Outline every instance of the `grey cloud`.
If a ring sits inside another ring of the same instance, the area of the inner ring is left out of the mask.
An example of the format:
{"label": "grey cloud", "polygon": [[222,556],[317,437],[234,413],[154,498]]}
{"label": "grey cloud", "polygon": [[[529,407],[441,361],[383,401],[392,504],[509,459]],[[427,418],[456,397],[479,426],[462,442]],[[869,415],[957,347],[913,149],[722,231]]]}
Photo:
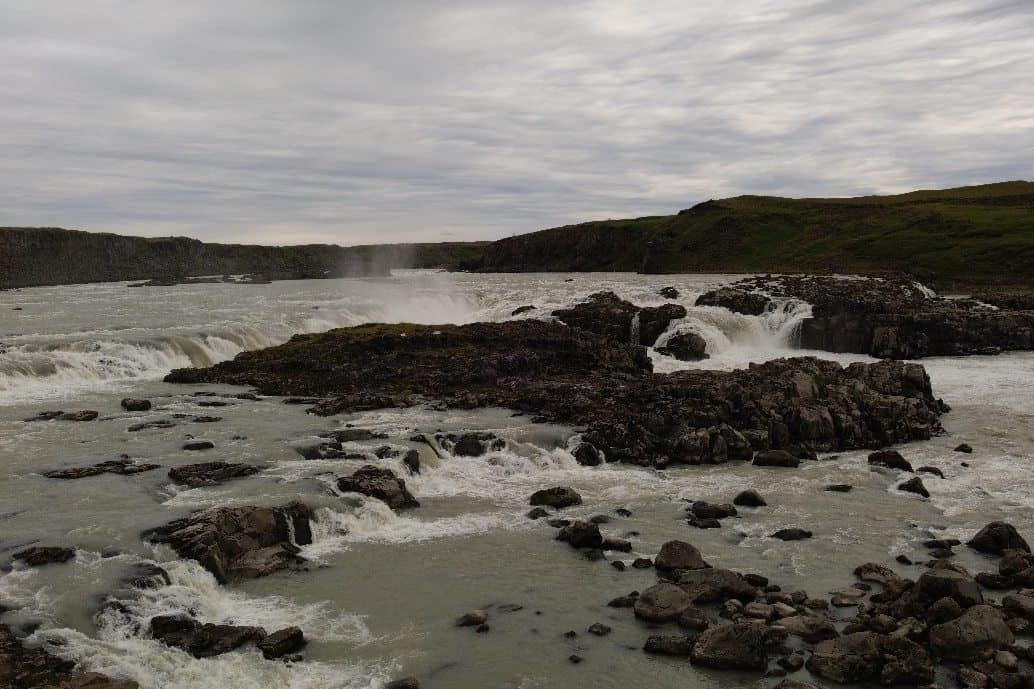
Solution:
{"label": "grey cloud", "polygon": [[704,199],[742,193],[836,195],[902,191],[1034,176],[1034,5],[1026,0],[841,2],[837,0],[722,2],[580,0],[576,2],[423,0],[188,3],[14,0],[0,10],[0,146],[0,224],[53,225],[151,235],[175,233],[229,241],[352,243],[490,238],[587,219],[672,212]]}

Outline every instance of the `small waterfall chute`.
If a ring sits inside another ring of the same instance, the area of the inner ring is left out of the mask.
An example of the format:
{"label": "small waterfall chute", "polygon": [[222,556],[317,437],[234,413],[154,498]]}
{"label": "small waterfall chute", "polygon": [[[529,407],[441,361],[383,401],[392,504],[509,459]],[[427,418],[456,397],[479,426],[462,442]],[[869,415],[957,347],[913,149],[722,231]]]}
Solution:
{"label": "small waterfall chute", "polygon": [[640,330],[641,324],[640,313],[638,310],[633,316],[630,325],[630,343],[634,345],[640,345]]}

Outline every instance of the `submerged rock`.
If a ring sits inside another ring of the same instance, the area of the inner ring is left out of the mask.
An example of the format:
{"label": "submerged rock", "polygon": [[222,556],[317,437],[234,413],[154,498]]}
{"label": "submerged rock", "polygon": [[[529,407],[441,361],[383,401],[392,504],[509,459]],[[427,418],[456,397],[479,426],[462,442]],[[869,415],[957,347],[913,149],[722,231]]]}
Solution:
{"label": "submerged rock", "polygon": [[770,537],[785,541],[793,541],[807,539],[812,537],[813,533],[809,530],[798,528],[784,528],[772,533]]}
{"label": "submerged rock", "polygon": [[920,495],[924,498],[929,498],[930,494],[920,478],[918,476],[898,485],[897,489],[904,492],[908,492]]}
{"label": "submerged rock", "polygon": [[145,533],[153,542],[168,543],[180,556],[195,559],[221,583],[230,583],[265,576],[281,569],[300,567],[305,561],[299,555],[299,546],[310,544],[312,540],[310,525],[311,511],[305,504],[295,502],[279,508],[256,507],[215,508],[204,510]]}
{"label": "submerged rock", "polygon": [[152,407],[152,403],[147,399],[125,398],[121,400],[121,407],[126,411],[134,412],[143,411],[149,411]]}
{"label": "submerged rock", "polygon": [[173,647],[180,648],[197,658],[205,658],[220,655],[234,650],[244,645],[260,642],[266,637],[266,631],[260,627],[202,623],[186,615],[161,615],[152,618],[150,622],[150,633],[153,638]]}
{"label": "submerged rock", "polygon": [[377,467],[373,465],[366,465],[355,471],[351,476],[338,479],[337,485],[338,489],[344,492],[354,492],[381,500],[394,510],[418,507],[420,504],[407,489],[404,480],[396,476],[391,470]]}
{"label": "submerged rock", "polygon": [[800,459],[788,452],[783,450],[764,450],[755,455],[752,462],[755,466],[797,468],[800,463]]}
{"label": "submerged rock", "polygon": [[126,457],[115,460],[111,460],[84,467],[78,467],[56,470],[45,471],[42,475],[49,478],[72,480],[108,473],[123,475],[130,475],[158,469],[161,465],[149,463],[138,463]]}
{"label": "submerged rock", "polygon": [[270,659],[280,658],[286,655],[296,653],[302,649],[307,643],[302,630],[295,625],[270,634],[258,642],[257,646],[265,658]]}
{"label": "submerged rock", "polygon": [[899,452],[892,450],[885,450],[871,453],[868,457],[868,464],[873,465],[884,466],[890,468],[910,472],[914,471],[911,465]]}
{"label": "submerged rock", "polygon": [[71,548],[51,546],[35,546],[20,551],[13,554],[13,559],[21,561],[30,566],[36,567],[48,564],[57,563],[63,563],[75,557],[75,550]]}
{"label": "submerged rock", "polygon": [[754,489],[749,489],[741,492],[734,497],[733,504],[738,506],[755,507],[767,506],[767,503],[761,495]]}

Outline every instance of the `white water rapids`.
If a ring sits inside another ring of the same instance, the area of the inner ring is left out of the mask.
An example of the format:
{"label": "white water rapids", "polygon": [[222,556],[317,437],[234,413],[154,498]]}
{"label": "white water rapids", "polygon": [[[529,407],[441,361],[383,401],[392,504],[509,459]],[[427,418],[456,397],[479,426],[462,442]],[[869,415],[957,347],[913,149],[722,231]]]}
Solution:
{"label": "white water rapids", "polygon": [[[541,317],[605,288],[640,306],[660,305],[659,288],[674,284],[689,315],[672,324],[657,345],[686,330],[703,336],[710,358],[693,364],[650,353],[658,372],[693,367],[728,369],[799,352],[793,348],[808,305],[786,300],[758,318],[693,304],[700,293],[735,280],[735,276],[545,275],[457,275],[406,270],[389,279],[282,282],[266,285],[197,285],[132,289],[119,284],[54,287],[0,292],[0,567],[0,603],[12,608],[1,620],[36,642],[91,669],[138,681],[144,689],[359,689],[413,674],[427,687],[714,687],[754,686],[755,678],[700,673],[677,660],[649,657],[640,651],[646,631],[627,613],[602,606],[607,599],[654,582],[654,573],[589,562],[553,539],[552,528],[524,517],[532,491],[557,484],[574,487],[585,499],[564,517],[611,516],[604,533],[632,540],[633,556],[653,556],[664,540],[690,540],[715,565],[760,572],[785,586],[820,594],[851,581],[850,570],[864,560],[891,563],[899,552],[916,558],[926,537],[963,537],[993,518],[1007,519],[1034,537],[1034,482],[1027,466],[1034,451],[1034,403],[1027,387],[1034,376],[1034,354],[924,360],[937,393],[954,407],[943,419],[950,435],[899,448],[913,464],[939,466],[947,479],[927,479],[931,500],[897,492],[898,474],[869,469],[863,452],[844,453],[835,461],[808,462],[796,471],[761,472],[743,463],[654,471],[619,465],[581,467],[571,454],[578,430],[541,424],[504,410],[391,409],[322,419],[277,402],[191,396],[193,392],[236,393],[240,388],[168,385],[159,381],[170,368],[213,363],[299,334],[368,322],[458,323]],[[303,548],[311,569],[220,587],[205,570],[141,539],[140,532],[200,508],[219,505],[282,504],[301,499],[315,509],[314,543]],[[296,623],[311,640],[300,663],[267,662],[252,648],[201,660],[150,639],[145,629],[151,616],[188,610],[202,621],[262,625],[270,631]],[[336,480],[366,462],[389,468],[405,478],[422,507],[401,513],[336,489]],[[746,487],[756,487],[770,503],[711,530],[693,530],[678,518],[687,499],[725,502]],[[168,467],[209,460],[253,462],[261,473],[213,487],[189,489],[170,484]],[[388,438],[347,444],[367,459],[303,460],[296,450],[347,424],[383,432]],[[490,431],[506,444],[476,459],[435,452],[410,437],[438,432]],[[163,468],[134,476],[103,475],[69,482],[44,478],[39,472],[111,459],[124,454]],[[34,568],[8,564],[14,551],[35,542],[78,548],[70,563]],[[140,592],[122,584],[128,569],[140,562],[156,562],[168,571],[174,585]],[[452,619],[470,609],[507,603],[526,606],[512,615],[491,607],[490,634],[454,629]],[[90,423],[22,421],[43,409],[97,409],[102,418]],[[202,414],[220,415],[222,422],[130,432],[141,421]],[[421,473],[408,476],[399,457],[377,459],[372,451],[384,444],[420,452]],[[792,544],[773,541],[767,534],[789,525],[812,528],[817,537]],[[118,401],[128,395],[154,401],[152,412],[123,413]],[[582,633],[596,620],[615,628],[604,640]],[[216,448],[204,453],[183,451],[187,439],[210,440]],[[846,496],[822,491],[827,483],[852,483],[856,489]],[[957,559],[975,572],[990,566],[965,551]],[[951,449],[964,440],[976,450],[963,458]],[[573,652],[587,659],[576,667],[565,660]],[[537,308],[514,318],[511,311],[527,304]],[[227,407],[201,408],[205,400],[222,400]],[[846,362],[866,357],[820,354]]]}

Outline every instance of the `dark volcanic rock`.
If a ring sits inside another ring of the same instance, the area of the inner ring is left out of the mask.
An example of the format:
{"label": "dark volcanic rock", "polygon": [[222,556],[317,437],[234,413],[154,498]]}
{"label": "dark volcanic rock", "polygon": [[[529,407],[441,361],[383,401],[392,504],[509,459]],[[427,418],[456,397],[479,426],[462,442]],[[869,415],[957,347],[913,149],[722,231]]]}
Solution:
{"label": "dark volcanic rock", "polygon": [[764,450],[756,454],[752,463],[757,466],[794,468],[798,467],[801,460],[785,450]]}
{"label": "dark volcanic rock", "polygon": [[812,317],[803,322],[800,331],[800,346],[809,349],[866,354],[879,358],[912,359],[923,357],[997,353],[1003,350],[1028,350],[1034,347],[1034,312],[1026,301],[1000,310],[990,309],[972,300],[956,300],[927,295],[910,280],[871,278],[846,280],[833,277],[807,276],[785,276],[778,278],[748,278],[735,286],[741,289],[759,289],[775,296],[799,299],[812,305]]}
{"label": "dark volcanic rock", "polygon": [[202,451],[214,448],[214,443],[207,441],[192,441],[184,444],[182,449],[185,451]]}
{"label": "dark volcanic rock", "polygon": [[690,509],[697,518],[704,519],[723,519],[737,515],[737,510],[732,504],[714,504],[701,501],[697,501],[692,504]]}
{"label": "dark volcanic rock", "polygon": [[395,510],[419,507],[419,503],[406,488],[405,481],[399,478],[390,470],[377,467],[373,465],[366,465],[355,471],[351,476],[338,479],[337,485],[338,489],[344,492],[353,492],[379,499]]}
{"label": "dark volcanic rock", "polygon": [[310,527],[311,511],[305,504],[295,502],[280,508],[256,507],[212,508],[172,522],[147,533],[152,541],[169,544],[180,556],[195,559],[215,576],[220,583],[229,583],[264,576],[281,569],[300,566],[304,561],[298,554],[300,545],[308,545],[312,540]]}
{"label": "dark volcanic rock", "polygon": [[208,462],[177,467],[169,470],[169,476],[174,482],[194,488],[199,487],[216,485],[228,479],[249,476],[257,473],[258,468],[249,464],[218,462]]}
{"label": "dark volcanic rock", "polygon": [[132,681],[115,681],[102,674],[75,670],[75,664],[52,655],[42,648],[25,648],[6,625],[0,624],[0,687],[7,689],[138,689],[137,683]]}
{"label": "dark volcanic rock", "polygon": [[916,476],[909,480],[898,485],[897,489],[901,491],[917,494],[925,498],[929,498],[930,494],[923,483],[920,477]]}
{"label": "dark volcanic rock", "polygon": [[278,658],[300,651],[307,643],[300,628],[293,626],[275,632],[262,639],[257,645],[265,658],[270,659]]}
{"label": "dark volcanic rock", "polygon": [[186,615],[160,615],[152,618],[150,622],[150,633],[153,638],[173,647],[180,648],[197,658],[211,657],[232,651],[246,644],[259,642],[267,636],[261,627],[224,625],[207,623],[203,624]]}
{"label": "dark volcanic rock", "polygon": [[556,508],[562,508],[582,504],[582,499],[580,495],[572,489],[567,487],[558,486],[552,488],[540,490],[533,493],[529,500],[530,505],[535,506],[546,506]]}
{"label": "dark volcanic rock", "polygon": [[1030,547],[1013,525],[1003,522],[992,522],[983,527],[974,537],[967,542],[969,546],[981,552],[1000,555],[1007,549],[1031,552]]}
{"label": "dark volcanic rock", "polygon": [[776,538],[785,541],[791,541],[807,539],[812,537],[813,533],[809,530],[798,528],[783,528],[770,535],[772,538]]}
{"label": "dark volcanic rock", "polygon": [[929,379],[921,366],[891,361],[847,366],[809,358],[770,361],[734,371],[686,371],[653,375],[644,350],[555,323],[528,320],[459,326],[370,325],[296,337],[284,345],[242,355],[208,369],[179,369],[167,378],[173,382],[218,382],[257,385],[263,394],[303,394],[336,395],[313,410],[320,415],[417,404],[431,397],[455,408],[502,407],[538,414],[540,419],[584,427],[583,437],[612,460],[647,465],[719,463],[748,456],[752,446],[804,454],[871,447],[928,438],[941,430],[938,418],[944,407],[931,394]]}
{"label": "dark volcanic rock", "polygon": [[36,567],[53,563],[63,563],[75,557],[75,550],[70,548],[51,546],[36,546],[14,553],[13,559],[26,563],[27,565]]}
{"label": "dark volcanic rock", "polygon": [[868,464],[873,465],[884,466],[890,468],[910,472],[914,471],[911,465],[899,452],[892,450],[885,450],[871,453],[868,457]]}
{"label": "dark volcanic rock", "polygon": [[763,498],[755,489],[749,489],[743,491],[736,495],[732,503],[737,506],[756,507],[766,506],[767,502]]}
{"label": "dark volcanic rock", "polygon": [[763,671],[767,665],[767,654],[764,641],[763,625],[747,622],[738,622],[711,627],[700,634],[693,647],[691,658],[693,664],[718,669],[748,670]]}
{"label": "dark volcanic rock", "polygon": [[652,346],[672,321],[687,316],[686,308],[677,304],[665,304],[661,306],[641,308],[621,299],[611,292],[601,292],[590,295],[587,301],[568,309],[557,310],[552,313],[556,318],[567,325],[610,337],[618,341],[639,345]]}
{"label": "dark volcanic rock", "polygon": [[695,638],[681,635],[666,635],[664,636],[649,636],[645,643],[643,649],[646,653],[675,656],[690,656],[694,646]]}
{"label": "dark volcanic rock", "polygon": [[690,544],[682,541],[674,540],[663,544],[658,554],[654,559],[654,567],[660,571],[669,572],[676,572],[684,570],[692,570],[711,567],[703,558],[699,550]]}
{"label": "dark volcanic rock", "polygon": [[1013,643],[1015,637],[998,611],[988,605],[977,605],[966,610],[960,617],[945,623],[931,627],[929,634],[931,648],[936,655],[956,661],[971,662],[990,658],[996,651]]}
{"label": "dark volcanic rock", "polygon": [[678,580],[678,584],[690,597],[694,604],[702,604],[727,601],[733,599],[746,603],[752,602],[757,594],[757,589],[739,574],[730,570],[717,568],[706,568],[681,571]]}
{"label": "dark volcanic rock", "polygon": [[603,459],[598,449],[590,443],[580,442],[572,453],[578,463],[584,466],[596,466],[602,463]]}
{"label": "dark volcanic rock", "polygon": [[677,620],[684,612],[692,606],[693,600],[681,587],[670,583],[659,583],[644,590],[634,601],[632,606],[636,617],[649,622],[669,622]]}
{"label": "dark volcanic rock", "polygon": [[927,652],[919,645],[905,638],[897,638],[867,631],[849,634],[819,643],[806,664],[808,669],[815,675],[839,683],[849,683],[877,679],[886,684],[906,683],[922,685],[927,684],[933,680],[933,663]]}
{"label": "dark volcanic rock", "polygon": [[560,530],[557,536],[557,540],[565,541],[575,548],[599,548],[603,544],[604,540],[597,524],[581,521],[575,521]]}
{"label": "dark volcanic rock", "polygon": [[761,315],[766,311],[771,300],[765,295],[731,287],[723,287],[700,296],[696,301],[696,306],[710,306],[723,307],[732,311],[749,315]]}
{"label": "dark volcanic rock", "polygon": [[125,398],[121,400],[121,405],[124,410],[132,412],[143,411],[147,411],[152,408],[152,404],[149,400],[143,399]]}
{"label": "dark volcanic rock", "polygon": [[709,354],[706,351],[706,342],[702,336],[692,332],[685,332],[672,335],[663,346],[657,348],[656,352],[684,361],[696,361],[709,358]]}
{"label": "dark volcanic rock", "polygon": [[128,458],[124,457],[117,460],[110,460],[90,466],[47,471],[43,472],[43,477],[70,480],[99,475],[105,473],[111,473],[121,475],[130,475],[158,469],[160,465],[148,463],[137,463]]}

